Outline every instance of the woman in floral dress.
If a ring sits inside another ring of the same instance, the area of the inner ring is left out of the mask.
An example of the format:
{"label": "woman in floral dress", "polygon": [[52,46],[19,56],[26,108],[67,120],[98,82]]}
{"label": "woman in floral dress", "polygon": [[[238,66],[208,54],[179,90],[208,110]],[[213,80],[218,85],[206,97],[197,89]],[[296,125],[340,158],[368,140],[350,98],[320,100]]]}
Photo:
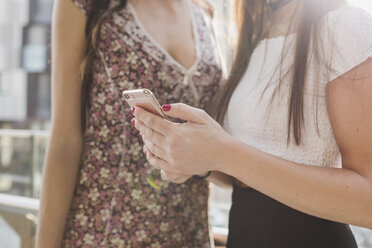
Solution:
{"label": "woman in floral dress", "polygon": [[[173,184],[161,180],[160,173],[148,164],[142,150],[143,144],[137,132],[131,125],[132,116],[121,96],[123,90],[145,88],[154,92],[160,103],[181,102],[205,109],[218,89],[222,74],[210,24],[210,17],[199,3],[186,0],[175,1],[171,0],[134,1],[56,0],[55,5],[53,35],[53,111],[51,137],[46,157],[37,240],[37,247],[152,247],[193,248],[210,247],[207,207],[208,187],[207,181],[192,177],[183,184]],[[81,64],[85,64],[83,81],[79,75]],[[172,25],[161,25],[167,18]],[[151,19],[158,14],[161,18]]]}

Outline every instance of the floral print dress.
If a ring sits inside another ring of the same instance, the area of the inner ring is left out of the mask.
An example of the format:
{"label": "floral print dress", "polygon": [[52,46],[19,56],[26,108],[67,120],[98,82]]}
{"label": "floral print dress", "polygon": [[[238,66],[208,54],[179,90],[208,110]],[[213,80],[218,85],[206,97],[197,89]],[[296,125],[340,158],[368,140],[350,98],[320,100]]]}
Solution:
{"label": "floral print dress", "polygon": [[[205,180],[189,179],[186,183],[178,185],[161,180],[159,172],[148,163],[142,149],[143,144],[138,133],[130,124],[132,116],[129,108],[122,98],[122,91],[128,89],[147,88],[154,92],[161,104],[168,103],[181,102],[201,108],[206,108],[217,91],[222,77],[222,73],[214,42],[214,37],[210,27],[209,18],[200,7],[190,1],[190,11],[193,21],[197,60],[191,68],[187,69],[178,63],[151,38],[136,15],[134,8],[129,4],[123,9],[116,11],[105,20],[100,31],[100,38],[98,50],[93,67],[93,78],[90,89],[90,102],[79,174],[64,233],[63,247],[121,247],[196,248],[211,247],[208,222],[208,185]],[[91,0],[71,0],[89,16]]]}

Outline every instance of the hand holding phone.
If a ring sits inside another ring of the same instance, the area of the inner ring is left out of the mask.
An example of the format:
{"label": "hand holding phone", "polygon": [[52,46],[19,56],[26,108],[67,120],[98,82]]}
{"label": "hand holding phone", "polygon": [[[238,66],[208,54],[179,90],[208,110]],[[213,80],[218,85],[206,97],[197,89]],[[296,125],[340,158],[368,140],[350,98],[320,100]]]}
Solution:
{"label": "hand holding phone", "polygon": [[163,112],[161,106],[158,101],[154,95],[150,90],[146,89],[137,89],[135,90],[129,90],[123,91],[123,96],[125,100],[131,108],[138,106],[144,109],[165,119],[169,119],[168,118]]}
{"label": "hand holding phone", "polygon": [[[154,95],[150,90],[146,89],[137,89],[135,90],[129,90],[123,91],[123,96],[125,100],[131,108],[138,106],[148,111],[165,119],[169,118],[163,113],[162,108],[158,101]],[[160,189],[162,184],[158,182],[159,175],[154,173],[150,170],[149,170],[146,177],[147,181],[152,188],[156,189]]]}

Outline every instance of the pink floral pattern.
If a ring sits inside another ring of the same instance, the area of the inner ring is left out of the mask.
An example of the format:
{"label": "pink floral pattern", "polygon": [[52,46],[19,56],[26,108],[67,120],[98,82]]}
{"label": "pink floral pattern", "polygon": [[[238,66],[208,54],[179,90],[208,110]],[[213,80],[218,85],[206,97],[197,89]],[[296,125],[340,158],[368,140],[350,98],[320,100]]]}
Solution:
{"label": "pink floral pattern", "polygon": [[[181,185],[169,183],[161,180],[159,172],[148,164],[142,151],[142,143],[137,131],[129,124],[132,116],[121,96],[122,90],[141,88],[147,88],[153,91],[161,103],[181,102],[205,109],[218,89],[222,74],[213,44],[213,35],[206,21],[204,12],[195,5],[191,5],[197,30],[195,36],[199,51],[198,60],[193,70],[187,72],[155,45],[138,24],[129,8],[122,9],[114,13],[104,22],[100,35],[99,51],[94,62],[94,73],[90,94],[91,104],[89,109],[82,157],[80,163],[80,171],[66,225],[63,241],[63,247],[128,247],[195,248],[210,247],[207,207],[208,195],[208,183],[202,180],[192,179]],[[73,0],[85,12],[89,11],[89,0]],[[186,73],[190,80],[184,80]]]}

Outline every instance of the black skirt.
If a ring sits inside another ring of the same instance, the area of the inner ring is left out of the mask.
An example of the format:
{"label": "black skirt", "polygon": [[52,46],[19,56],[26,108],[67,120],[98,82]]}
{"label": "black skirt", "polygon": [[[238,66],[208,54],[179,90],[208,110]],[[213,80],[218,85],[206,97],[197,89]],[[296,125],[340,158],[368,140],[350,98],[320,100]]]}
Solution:
{"label": "black skirt", "polygon": [[229,226],[229,231],[227,248],[358,248],[353,235],[348,225],[326,220],[305,214],[289,207],[251,188],[244,188],[235,186],[233,193],[233,201],[230,213]]}

